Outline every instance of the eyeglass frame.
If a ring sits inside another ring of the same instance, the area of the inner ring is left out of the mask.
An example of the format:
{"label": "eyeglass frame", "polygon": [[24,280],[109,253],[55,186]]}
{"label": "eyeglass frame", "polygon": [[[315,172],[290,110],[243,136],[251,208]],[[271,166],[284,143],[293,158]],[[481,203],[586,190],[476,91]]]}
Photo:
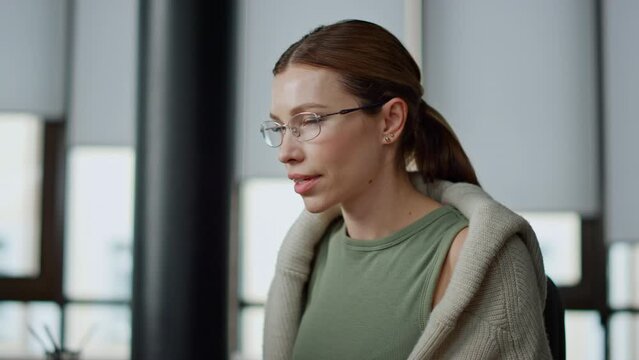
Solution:
{"label": "eyeglass frame", "polygon": [[[289,127],[289,125],[285,123],[279,123],[273,120],[268,120],[261,123],[260,131],[264,140],[269,147],[276,148],[280,147],[282,144],[287,131],[287,129],[297,129]],[[311,138],[304,140],[299,140],[301,133],[298,131],[291,130],[291,133],[297,141],[304,142],[312,140],[318,137],[321,133],[321,122],[330,116],[339,115],[343,115],[360,110],[370,109],[382,106],[388,102],[388,100],[385,101],[371,104],[353,108],[343,109],[332,113],[320,115],[320,114],[313,112],[302,112],[292,115],[291,119],[304,114],[314,115],[316,121],[319,128],[319,130],[317,134]],[[265,124],[272,123],[277,124],[279,128],[283,128],[284,130],[281,135],[279,144],[275,145],[270,145],[267,140],[267,137],[265,133]]]}

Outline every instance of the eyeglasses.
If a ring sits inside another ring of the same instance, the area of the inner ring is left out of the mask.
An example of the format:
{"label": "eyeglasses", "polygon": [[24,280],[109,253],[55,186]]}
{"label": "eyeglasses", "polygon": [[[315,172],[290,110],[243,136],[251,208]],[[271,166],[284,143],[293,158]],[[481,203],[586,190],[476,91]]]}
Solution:
{"label": "eyeglasses", "polygon": [[329,117],[335,115],[344,115],[355,111],[374,108],[384,105],[386,102],[381,102],[354,108],[344,109],[336,112],[322,115],[311,112],[304,112],[294,115],[287,124],[283,124],[270,120],[265,121],[261,125],[260,131],[267,145],[271,147],[278,147],[282,144],[287,128],[291,133],[298,141],[302,142],[311,140],[317,137],[321,131],[321,123]]}

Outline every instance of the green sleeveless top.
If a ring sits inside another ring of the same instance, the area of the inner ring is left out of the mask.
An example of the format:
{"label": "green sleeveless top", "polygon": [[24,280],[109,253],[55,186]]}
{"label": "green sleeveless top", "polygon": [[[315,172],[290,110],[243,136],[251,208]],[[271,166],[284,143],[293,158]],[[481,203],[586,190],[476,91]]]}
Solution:
{"label": "green sleeveless top", "polygon": [[308,284],[306,305],[293,349],[293,359],[406,359],[423,331],[428,320],[438,277],[452,241],[458,232],[468,225],[467,219],[457,210],[447,205],[432,211],[417,221],[387,237],[373,240],[355,240],[347,237],[343,218],[338,218],[329,228],[317,248],[313,271]]}

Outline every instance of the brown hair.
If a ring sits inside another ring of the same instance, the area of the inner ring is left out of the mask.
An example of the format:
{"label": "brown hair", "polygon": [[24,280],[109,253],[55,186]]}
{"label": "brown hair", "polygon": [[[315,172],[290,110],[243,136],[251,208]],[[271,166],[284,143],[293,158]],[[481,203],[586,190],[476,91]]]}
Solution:
{"label": "brown hair", "polygon": [[[458,139],[442,115],[429,105],[422,99],[423,91],[419,67],[409,53],[397,38],[381,26],[361,20],[344,20],[331,25],[321,26],[312,31],[293,44],[283,53],[273,69],[274,76],[283,72],[289,64],[301,64],[330,69],[338,73],[346,90],[361,100],[363,105],[384,102],[394,97],[401,97],[408,104],[408,114],[400,142],[398,154],[398,164],[403,168],[414,161],[425,182],[441,179],[457,182],[466,182],[479,185],[475,172]],[[367,110],[372,113],[379,111],[379,107]]]}

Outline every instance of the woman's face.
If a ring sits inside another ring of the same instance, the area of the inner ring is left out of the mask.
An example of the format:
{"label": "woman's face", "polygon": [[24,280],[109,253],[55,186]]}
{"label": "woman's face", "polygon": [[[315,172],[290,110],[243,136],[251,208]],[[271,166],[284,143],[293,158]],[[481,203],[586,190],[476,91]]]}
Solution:
{"label": "woman's face", "polygon": [[[321,132],[318,137],[306,142],[300,142],[287,130],[280,148],[278,158],[285,165],[290,179],[294,181],[294,190],[302,196],[307,210],[311,212],[321,212],[337,204],[346,205],[371,195],[377,175],[380,173],[383,163],[383,115],[369,115],[362,111],[356,111],[348,114],[332,116],[321,122]],[[301,112],[314,112],[321,115],[360,106],[356,98],[345,91],[340,83],[338,74],[329,70],[313,67],[297,65],[289,65],[287,69],[273,78],[271,116],[278,122],[288,123],[292,116]]]}

